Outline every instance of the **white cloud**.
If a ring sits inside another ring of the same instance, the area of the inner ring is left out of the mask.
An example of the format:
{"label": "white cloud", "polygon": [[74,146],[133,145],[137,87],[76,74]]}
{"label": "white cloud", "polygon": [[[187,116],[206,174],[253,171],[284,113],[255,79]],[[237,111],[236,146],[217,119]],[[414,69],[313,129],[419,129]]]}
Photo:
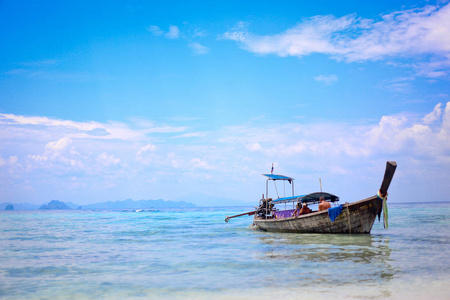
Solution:
{"label": "white cloud", "polygon": [[169,28],[169,32],[165,34],[166,38],[171,39],[175,39],[179,38],[180,34],[180,31],[178,27],[174,25],[171,25]]}
{"label": "white cloud", "polygon": [[194,158],[190,160],[189,164],[195,168],[197,168],[207,170],[212,170],[214,169],[209,163],[204,160],[198,158]]}
{"label": "white cloud", "polygon": [[[207,32],[200,28],[196,28],[190,31],[189,28],[186,28],[183,33],[181,31],[179,27],[175,25],[170,25],[168,32],[163,31],[159,26],[153,25],[146,29],[151,32],[156,36],[163,36],[167,39],[174,40],[181,38],[187,41],[187,46],[192,50],[195,55],[203,55],[209,53],[209,48],[202,43],[197,41],[207,36]],[[185,22],[184,25],[188,25]]]}
{"label": "white cloud", "polygon": [[17,126],[32,126],[34,125],[45,126],[49,128],[60,128],[60,130],[64,131],[65,135],[71,138],[103,139],[136,140],[141,140],[145,138],[148,133],[177,133],[186,131],[188,127],[163,125],[157,126],[150,122],[136,125],[145,125],[145,128],[136,130],[130,128],[128,124],[117,122],[102,123],[93,121],[89,122],[77,122],[69,120],[64,120],[35,116],[26,116],[10,114],[4,114],[0,113],[0,125]]}
{"label": "white cloud", "polygon": [[62,161],[66,163],[70,163],[70,159],[65,158],[65,154],[71,152],[66,151],[72,144],[72,140],[68,137],[64,137],[56,141],[51,141],[46,144],[44,150],[43,154],[30,154],[27,156],[36,162],[43,163],[51,160],[53,162],[58,161]]}
{"label": "white cloud", "polygon": [[161,162],[160,156],[157,153],[157,149],[156,145],[150,144],[148,144],[140,148],[136,154],[136,160],[143,164],[143,165],[158,164]]}
{"label": "white cloud", "polygon": [[253,152],[256,151],[260,151],[262,148],[260,144],[258,143],[249,143],[251,144],[247,144],[246,147],[248,150]]}
{"label": "white cloud", "polygon": [[426,124],[430,124],[439,119],[442,113],[441,106],[443,105],[440,103],[438,104],[437,104],[432,112],[428,114],[423,118],[423,122]]}
{"label": "white cloud", "polygon": [[42,162],[40,163],[47,161],[48,159],[48,157],[43,155],[29,154],[28,157],[32,159],[32,160],[38,162]]}
{"label": "white cloud", "polygon": [[220,36],[219,39],[234,40],[232,41],[242,42],[246,42],[248,38],[247,24],[246,23],[241,21],[229,31]]}
{"label": "white cloud", "polygon": [[222,38],[239,42],[244,49],[257,54],[274,54],[282,57],[289,56],[296,56],[300,57],[314,53],[324,53],[337,60],[345,60],[349,62],[398,58],[413,58],[415,63],[409,66],[416,69],[420,75],[431,77],[438,77],[447,75],[450,67],[450,3],[443,6],[428,6],[418,9],[405,10],[383,15],[379,20],[375,20],[359,18],[355,15],[348,15],[340,18],[333,16],[316,16],[305,20],[298,25],[281,33],[272,35],[257,35],[249,32],[245,23],[240,22],[231,30],[222,35]]}
{"label": "white cloud", "polygon": [[385,81],[383,88],[387,90],[392,91],[403,93],[409,93],[413,91],[413,87],[412,86],[411,81],[415,79],[416,78],[410,77],[400,77],[396,78],[393,78],[395,79]]}
{"label": "white cloud", "polygon": [[64,137],[54,142],[50,142],[46,145],[46,149],[56,152],[59,152],[66,149],[68,146],[72,144],[72,140],[68,137]]}
{"label": "white cloud", "polygon": [[28,168],[33,169],[44,169],[49,170],[53,169],[57,172],[68,173],[74,170],[87,169],[81,160],[85,159],[74,148],[72,139],[67,136],[55,141],[50,141],[45,146],[42,154],[33,154],[31,153],[27,155],[28,160]]}
{"label": "white cloud", "polygon": [[18,161],[18,157],[16,156],[11,156],[9,159],[10,164],[16,164]]}
{"label": "white cloud", "polygon": [[[341,159],[345,157],[359,157],[368,158],[386,154],[425,157],[429,160],[438,162],[448,156],[450,149],[450,101],[442,115],[442,122],[429,127],[430,121],[437,122],[441,105],[436,105],[434,112],[423,118],[424,123],[418,123],[413,119],[408,119],[405,115],[393,116],[383,116],[377,125],[354,125],[342,123],[281,124],[277,126],[272,123],[270,128],[262,127],[230,127],[221,135],[220,142],[226,144],[241,144],[243,149],[253,152],[258,151],[268,157],[275,157],[280,161],[300,155],[330,160]],[[260,148],[260,143],[264,143],[266,147]]]}
{"label": "white cloud", "polygon": [[194,33],[192,35],[193,38],[202,37],[204,37],[208,35],[207,31],[203,29],[199,28],[195,28],[197,29],[194,29]]}
{"label": "white cloud", "polygon": [[164,33],[159,26],[153,25],[152,25],[148,27],[147,30],[153,33],[155,36],[159,36],[164,34]]}
{"label": "white cloud", "polygon": [[147,145],[139,149],[138,153],[136,154],[139,156],[140,156],[145,153],[148,152],[152,152],[156,150],[156,146],[152,144],[147,144]]}
{"label": "white cloud", "polygon": [[121,160],[117,158],[112,154],[107,154],[106,152],[102,152],[97,158],[100,163],[105,166],[117,165],[117,164],[121,163]]}
{"label": "white cloud", "polygon": [[[444,182],[450,178],[450,102],[434,106],[433,112],[412,118],[408,113],[384,116],[376,123],[355,124],[339,122],[298,123],[280,124],[249,120],[246,124],[227,127],[193,136],[192,139],[173,139],[171,133],[145,133],[141,127],[135,124],[121,124],[121,129],[133,135],[135,139],[106,139],[102,136],[91,136],[75,137],[73,126],[85,128],[92,123],[82,124],[66,120],[53,121],[31,117],[23,119],[12,116],[6,120],[0,118],[0,143],[11,146],[0,148],[0,177],[14,180],[14,186],[39,185],[39,190],[44,187],[53,193],[59,193],[55,186],[84,197],[90,197],[97,191],[104,197],[131,197],[128,192],[140,191],[139,197],[159,197],[167,199],[182,196],[203,188],[211,193],[232,194],[248,197],[261,191],[252,188],[255,179],[257,189],[260,173],[270,171],[271,162],[276,162],[276,172],[300,178],[302,189],[308,186],[308,177],[320,177],[328,182],[334,181],[338,190],[343,186],[359,183],[373,172],[374,164],[381,165],[387,160],[398,160],[401,179],[410,182],[404,186],[427,180],[432,184],[432,178],[446,186]],[[0,190],[8,190],[15,194],[10,181],[0,181]],[[106,128],[114,136],[121,136],[110,129],[109,122],[95,128]],[[142,122],[156,128],[173,126]],[[406,187],[403,194],[410,193]],[[12,169],[15,177],[9,176]]]}
{"label": "white cloud", "polygon": [[169,26],[169,30],[166,32],[156,25],[151,25],[147,27],[147,30],[156,36],[160,36],[164,35],[165,38],[170,39],[178,39],[180,36],[180,31],[178,27],[178,26],[173,25]]}
{"label": "white cloud", "polygon": [[324,83],[326,85],[331,85],[338,81],[338,79],[336,75],[332,74],[330,75],[321,75],[314,77],[315,80],[319,82]]}
{"label": "white cloud", "polygon": [[68,128],[75,129],[82,131],[89,131],[97,129],[100,125],[100,123],[94,122],[77,122],[69,120],[65,120],[53,119],[45,117],[35,116],[26,116],[10,114],[0,114],[0,124],[15,125],[37,125],[50,127],[59,126]]}
{"label": "white cloud", "polygon": [[172,137],[174,138],[187,138],[200,137],[204,137],[206,134],[206,132],[190,132],[180,135]]}
{"label": "white cloud", "polygon": [[[440,133],[440,137],[443,139],[449,140],[450,130],[450,102],[447,102],[447,103],[443,117],[442,128],[441,132]],[[450,145],[450,143],[446,145]]]}
{"label": "white cloud", "polygon": [[207,54],[209,51],[210,50],[206,47],[197,42],[192,42],[187,45],[192,49],[195,54],[200,55]]}

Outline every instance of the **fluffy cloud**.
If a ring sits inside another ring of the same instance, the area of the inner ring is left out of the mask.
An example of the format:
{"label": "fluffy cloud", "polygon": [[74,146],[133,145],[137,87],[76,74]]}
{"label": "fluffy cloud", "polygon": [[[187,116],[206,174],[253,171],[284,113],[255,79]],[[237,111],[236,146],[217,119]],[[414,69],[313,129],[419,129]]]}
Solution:
{"label": "fluffy cloud", "polygon": [[441,115],[442,111],[441,108],[442,104],[440,103],[438,104],[437,104],[432,112],[428,114],[423,118],[423,122],[426,124],[430,124],[439,119]]}
{"label": "fluffy cloud", "polygon": [[118,164],[122,161],[121,160],[117,158],[112,154],[107,154],[106,152],[102,152],[97,158],[100,163],[105,166],[117,165]]}
{"label": "fluffy cloud", "polygon": [[138,154],[137,152],[137,156],[141,156],[145,153],[147,152],[151,152],[156,150],[156,146],[151,144],[147,144],[147,145],[139,149]]}
{"label": "fluffy cloud", "polygon": [[180,31],[178,27],[173,25],[172,24],[169,28],[169,32],[164,35],[169,39],[175,39],[179,38],[180,34]]}
{"label": "fluffy cloud", "polygon": [[72,140],[68,137],[64,137],[59,140],[54,142],[49,142],[46,146],[46,151],[48,148],[48,150],[56,152],[59,152],[65,149],[70,145],[72,144]]}
{"label": "fluffy cloud", "polygon": [[[359,181],[367,174],[373,173],[373,165],[382,166],[386,160],[397,160],[401,166],[398,171],[420,182],[429,181],[429,187],[433,184],[432,177],[442,184],[450,178],[450,102],[436,105],[433,111],[419,118],[406,114],[384,116],[375,124],[354,124],[334,122],[278,124],[254,123],[225,127],[213,132],[204,132],[200,135],[193,135],[188,139],[174,138],[178,133],[171,125],[140,122],[144,129],[134,124],[113,125],[135,137],[130,139],[110,128],[112,123],[77,123],[71,121],[9,115],[7,120],[0,118],[0,144],[10,146],[0,148],[0,175],[4,180],[0,184],[0,191],[36,183],[36,190],[44,186],[56,193],[55,186],[78,193],[84,191],[87,197],[96,191],[101,191],[102,197],[131,197],[126,192],[139,191],[142,198],[151,190],[151,197],[176,197],[192,193],[204,186],[210,193],[249,193],[254,191],[243,186],[242,177],[246,178],[247,183],[258,179],[261,173],[270,170],[271,163],[275,163],[276,171],[304,179],[306,175],[319,174],[323,178],[332,178],[337,187],[349,185],[348,178]],[[74,133],[74,127],[84,129],[101,128],[120,138],[111,139],[104,136]],[[148,124],[152,125],[156,134],[145,131]],[[224,184],[225,179],[232,181]],[[14,195],[14,188],[9,192]]]}
{"label": "fluffy cloud", "polygon": [[254,152],[256,151],[260,151],[262,148],[260,144],[258,143],[249,143],[251,144],[247,144],[246,148],[250,151]]}
{"label": "fluffy cloud", "polygon": [[189,164],[195,168],[207,170],[211,170],[214,168],[206,161],[198,158],[194,158],[190,160]]}
{"label": "fluffy cloud", "polygon": [[[383,116],[377,125],[354,125],[336,123],[304,124],[287,124],[269,128],[260,127],[256,128],[228,128],[230,137],[222,139],[222,143],[242,143],[243,147],[252,152],[259,151],[268,156],[290,157],[295,155],[304,154],[319,157],[335,158],[344,156],[353,157],[374,157],[381,153],[395,156],[404,155],[427,157],[428,160],[437,160],[441,157],[447,156],[450,149],[450,101],[442,114],[440,108],[442,104],[437,104],[432,113],[426,115],[423,119],[423,123],[410,119],[403,115],[395,116]],[[442,122],[438,121],[442,115]]]}
{"label": "fluffy cloud", "polygon": [[161,160],[159,156],[156,152],[157,148],[155,145],[151,144],[147,144],[139,149],[136,154],[136,160],[145,165],[148,165],[156,163]]}
{"label": "fluffy cloud", "polygon": [[[450,66],[450,4],[442,6],[427,6],[423,8],[400,11],[384,15],[378,20],[358,18],[355,14],[338,18],[334,16],[317,16],[307,19],[298,25],[279,34],[262,36],[250,33],[245,23],[239,23],[230,31],[223,34],[222,38],[239,42],[243,48],[251,52],[261,54],[274,54],[282,57],[289,56],[296,56],[300,57],[314,53],[324,53],[337,60],[345,60],[350,62],[396,58],[413,57],[416,62],[412,66],[422,75],[430,77],[439,77],[447,74]],[[424,56],[422,61],[416,56]]]}
{"label": "fluffy cloud", "polygon": [[[448,140],[450,133],[450,103],[448,102],[446,106],[445,111],[443,117],[442,125],[442,129],[439,134],[439,136],[440,138],[448,141]],[[447,143],[448,147],[450,147],[450,143]]]}

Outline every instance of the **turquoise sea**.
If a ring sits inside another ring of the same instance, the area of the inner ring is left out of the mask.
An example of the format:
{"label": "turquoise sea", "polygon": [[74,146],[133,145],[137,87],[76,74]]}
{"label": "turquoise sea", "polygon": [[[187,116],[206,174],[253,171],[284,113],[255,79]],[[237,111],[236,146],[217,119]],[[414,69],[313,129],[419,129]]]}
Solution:
{"label": "turquoise sea", "polygon": [[261,232],[252,228],[252,217],[233,218],[227,225],[224,221],[226,216],[251,211],[252,207],[242,207],[152,210],[139,212],[125,211],[0,211],[0,299],[316,299],[450,299],[450,203],[394,204],[389,205],[389,229],[385,230],[377,220],[370,235],[286,234]]}

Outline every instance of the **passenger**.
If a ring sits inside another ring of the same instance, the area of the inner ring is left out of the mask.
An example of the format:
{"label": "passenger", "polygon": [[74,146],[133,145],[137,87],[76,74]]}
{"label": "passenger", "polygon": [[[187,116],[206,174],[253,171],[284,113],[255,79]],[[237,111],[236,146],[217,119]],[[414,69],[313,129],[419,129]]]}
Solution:
{"label": "passenger", "polygon": [[269,208],[269,212],[275,211],[274,206],[274,204],[272,203],[270,203]]}
{"label": "passenger", "polygon": [[292,215],[292,217],[296,217],[296,216],[300,215],[300,212],[302,208],[301,205],[300,201],[299,203],[297,203],[296,209],[294,211]]}
{"label": "passenger", "polygon": [[261,203],[257,211],[257,213],[259,217],[263,217],[265,214],[265,200],[261,200]]}
{"label": "passenger", "polygon": [[331,204],[328,202],[326,202],[323,196],[320,196],[319,200],[320,202],[318,208],[319,211],[328,210],[326,209],[331,208]]}
{"label": "passenger", "polygon": [[299,214],[300,215],[311,213],[311,209],[307,206],[307,203],[304,203],[303,206],[300,211]]}
{"label": "passenger", "polygon": [[274,206],[274,205],[272,202],[269,207],[269,214],[270,214],[273,216],[271,217],[275,219],[276,217]]}

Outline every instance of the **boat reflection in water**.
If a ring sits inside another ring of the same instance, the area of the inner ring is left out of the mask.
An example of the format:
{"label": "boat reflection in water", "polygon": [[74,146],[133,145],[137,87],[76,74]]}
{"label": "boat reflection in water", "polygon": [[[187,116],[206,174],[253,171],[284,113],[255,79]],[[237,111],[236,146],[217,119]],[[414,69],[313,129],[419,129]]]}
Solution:
{"label": "boat reflection in water", "polygon": [[[268,268],[274,271],[267,274],[266,280],[273,281],[280,278],[280,272],[289,272],[289,276],[282,276],[288,284],[296,283],[316,286],[319,283],[324,283],[329,286],[355,284],[355,278],[359,283],[368,282],[375,284],[382,284],[390,281],[398,271],[390,263],[391,250],[389,246],[389,237],[378,235],[346,235],[324,234],[309,234],[297,235],[278,233],[263,233],[259,231],[254,231],[261,235],[259,239],[266,247],[264,253],[259,253],[259,259],[264,260]],[[288,266],[285,270],[279,266]]]}

